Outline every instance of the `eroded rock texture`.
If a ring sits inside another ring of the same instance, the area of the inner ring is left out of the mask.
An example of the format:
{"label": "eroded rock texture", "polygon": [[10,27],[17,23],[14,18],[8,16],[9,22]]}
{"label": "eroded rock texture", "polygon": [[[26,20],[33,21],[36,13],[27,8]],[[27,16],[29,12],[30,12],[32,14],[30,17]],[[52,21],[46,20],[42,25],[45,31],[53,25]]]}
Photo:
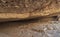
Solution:
{"label": "eroded rock texture", "polygon": [[[54,14],[54,13],[60,13],[60,0],[0,0],[0,17],[4,21],[2,18],[4,18],[5,20],[8,20],[10,19],[13,18],[13,20],[16,18],[19,18],[19,19],[21,18],[21,19],[24,18],[28,20],[18,20],[18,21],[10,21],[10,22],[0,22],[0,37],[60,37],[60,22],[55,21],[57,20],[56,17],[53,18],[51,18],[49,16],[47,17],[46,15]],[[40,16],[45,16],[45,17],[38,18],[36,19],[34,18],[34,19],[27,19],[27,18],[40,17]],[[53,20],[55,20],[54,22]],[[20,13],[18,14],[18,13]],[[42,21],[42,20],[44,20]],[[7,14],[6,14],[7,13]],[[27,13],[28,13],[28,14]],[[49,17],[49,18],[48,17]],[[6,19],[7,18],[7,19]],[[53,21],[53,22],[52,21]]]}
{"label": "eroded rock texture", "polygon": [[16,18],[21,19],[34,18],[44,16],[50,15],[53,14],[51,15],[55,14],[60,13],[60,0],[0,0],[0,17],[1,19],[5,19],[14,18],[12,19]]}
{"label": "eroded rock texture", "polygon": [[[0,0],[0,12],[20,12],[18,13],[24,12],[22,13],[26,12],[30,12],[41,11],[41,10],[44,11],[44,8],[48,7],[48,9],[51,9],[51,7],[54,8],[59,8],[60,2],[59,0]],[[53,6],[55,7],[52,7]]]}

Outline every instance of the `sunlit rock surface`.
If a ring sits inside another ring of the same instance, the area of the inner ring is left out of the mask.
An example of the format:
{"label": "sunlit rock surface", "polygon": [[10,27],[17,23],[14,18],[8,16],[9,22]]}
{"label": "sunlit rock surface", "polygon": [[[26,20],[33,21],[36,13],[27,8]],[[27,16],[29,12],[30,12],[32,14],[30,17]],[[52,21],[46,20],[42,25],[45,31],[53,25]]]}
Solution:
{"label": "sunlit rock surface", "polygon": [[38,17],[50,15],[53,14],[51,15],[55,14],[60,13],[60,0],[0,0],[0,16],[1,20],[2,18],[6,19],[13,18],[25,19],[29,18],[33,18],[36,17],[34,18]]}

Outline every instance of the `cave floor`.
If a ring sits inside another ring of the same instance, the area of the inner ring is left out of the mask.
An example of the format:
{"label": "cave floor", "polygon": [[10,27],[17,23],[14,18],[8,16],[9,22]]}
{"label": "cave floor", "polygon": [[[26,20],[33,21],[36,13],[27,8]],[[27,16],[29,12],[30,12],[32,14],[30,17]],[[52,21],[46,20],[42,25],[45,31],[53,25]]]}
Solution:
{"label": "cave floor", "polygon": [[60,37],[60,21],[53,20],[52,21],[50,17],[49,19],[48,17],[49,21],[47,19],[47,17],[45,20],[41,21],[43,19],[37,19],[24,21],[17,21],[5,22],[1,22],[0,25],[0,37]]}

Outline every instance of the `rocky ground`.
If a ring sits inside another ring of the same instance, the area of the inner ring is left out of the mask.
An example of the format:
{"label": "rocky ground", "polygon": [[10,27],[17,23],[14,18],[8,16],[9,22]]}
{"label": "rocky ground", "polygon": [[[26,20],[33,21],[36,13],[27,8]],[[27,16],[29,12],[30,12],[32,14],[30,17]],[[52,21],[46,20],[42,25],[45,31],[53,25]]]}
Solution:
{"label": "rocky ground", "polygon": [[41,18],[43,19],[39,18],[39,20],[37,17],[36,19],[26,20],[21,21],[20,19],[20,21],[16,21],[6,22],[1,22],[0,25],[0,37],[60,37],[60,28],[59,30],[60,26],[60,22],[52,19],[55,19],[53,18]]}
{"label": "rocky ground", "polygon": [[[60,1],[58,0],[0,0],[0,37],[60,37],[60,28],[59,30],[60,26],[60,20],[59,22],[60,18],[59,20],[57,16],[56,18],[56,14],[58,15],[59,14],[60,15],[59,12],[60,14]],[[55,17],[51,17],[54,16],[55,16]],[[51,16],[50,17],[50,15],[51,15]],[[47,18],[47,16],[48,16],[48,17]],[[12,20],[13,20],[13,21],[12,22]],[[14,21],[15,20],[17,21]],[[4,22],[3,23],[3,21],[4,21]],[[5,23],[5,21],[6,21],[6,22]],[[60,17],[60,16],[59,16],[59,17]]]}

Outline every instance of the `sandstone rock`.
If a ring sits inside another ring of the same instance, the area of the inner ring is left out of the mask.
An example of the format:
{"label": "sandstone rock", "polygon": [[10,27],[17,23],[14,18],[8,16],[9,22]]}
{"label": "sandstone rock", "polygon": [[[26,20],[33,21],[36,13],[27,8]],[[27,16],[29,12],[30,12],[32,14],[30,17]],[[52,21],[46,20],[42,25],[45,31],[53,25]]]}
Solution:
{"label": "sandstone rock", "polygon": [[11,19],[9,18],[14,19],[20,19],[21,20],[22,19],[33,18],[45,16],[51,15],[55,14],[60,13],[60,1],[58,0],[0,0],[0,19]]}

